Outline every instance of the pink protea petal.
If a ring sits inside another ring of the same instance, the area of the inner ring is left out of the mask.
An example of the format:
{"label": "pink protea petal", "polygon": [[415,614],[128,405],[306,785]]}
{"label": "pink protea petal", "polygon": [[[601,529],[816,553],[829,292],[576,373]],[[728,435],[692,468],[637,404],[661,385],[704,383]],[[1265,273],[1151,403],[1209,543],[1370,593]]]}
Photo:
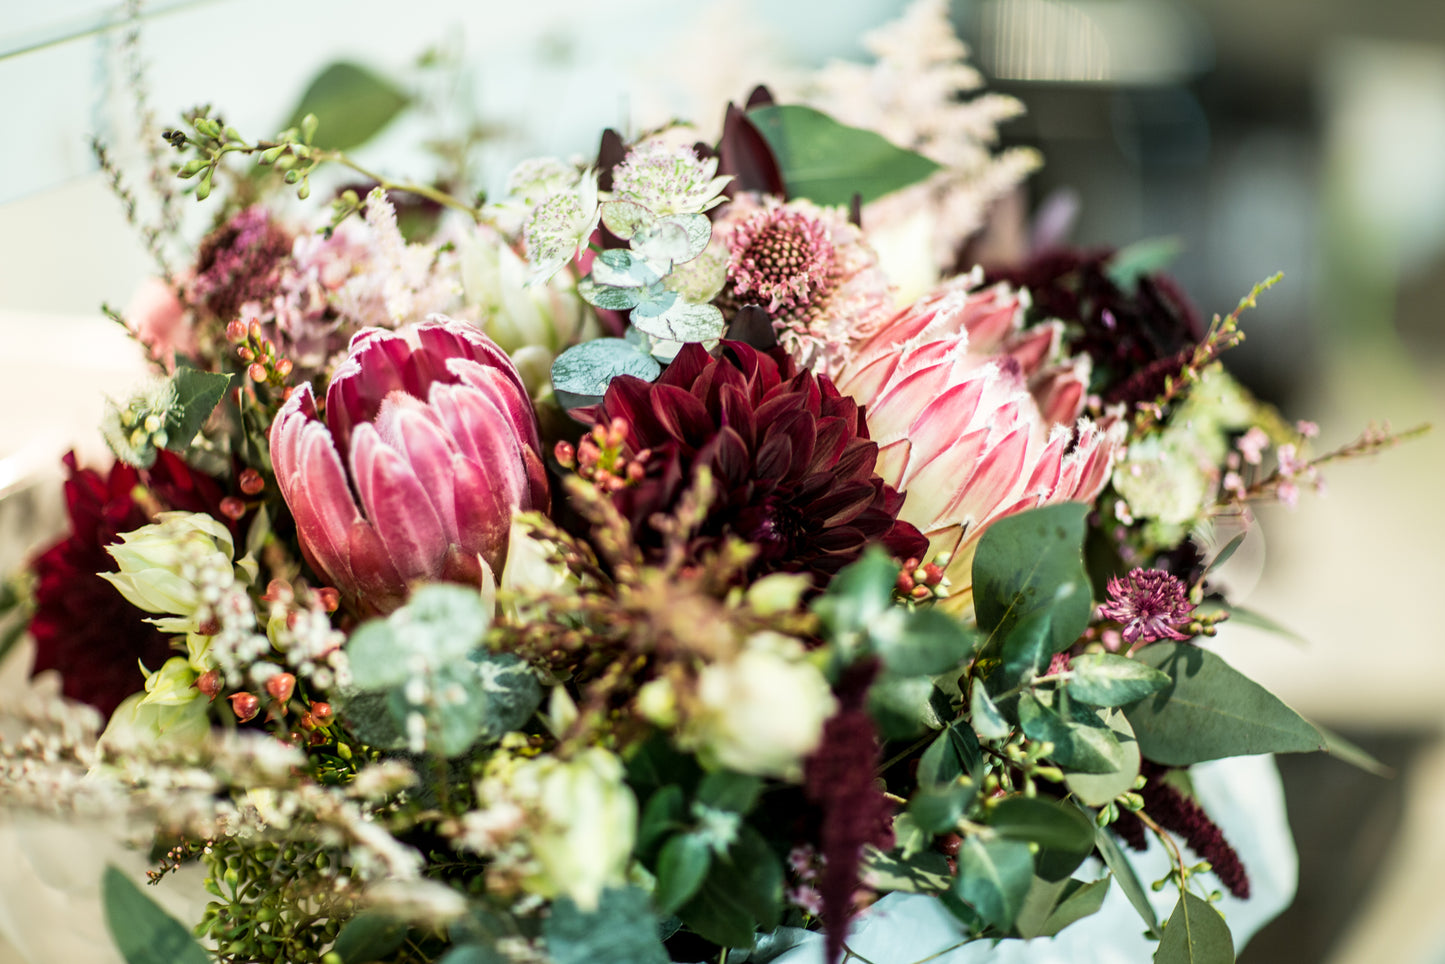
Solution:
{"label": "pink protea petal", "polygon": [[376,428],[369,422],[354,429],[350,460],[351,477],[355,481],[360,501],[368,519],[398,570],[407,581],[420,578],[433,571],[449,543],[440,518],[411,466],[401,454],[383,442]]}
{"label": "pink protea petal", "polygon": [[1029,377],[1039,370],[1057,348],[1062,332],[1061,326],[1049,324],[1035,326],[1011,341],[1006,348],[1005,353],[1017,361],[1025,377]]}
{"label": "pink protea petal", "polygon": [[303,546],[308,548],[313,561],[332,582],[346,583],[351,576],[346,534],[361,517],[353,498],[340,457],[325,426],[315,420],[316,412],[310,386],[302,385],[288,400],[273,423],[270,435],[273,465],[278,485],[293,514]]}
{"label": "pink protea petal", "polygon": [[409,465],[429,503],[436,510],[447,542],[456,542],[458,538],[452,459],[454,445],[433,411],[421,400],[398,391],[387,397],[374,423],[381,440],[400,455]]}
{"label": "pink protea petal", "polygon": [[457,543],[470,556],[481,555],[495,572],[500,572],[505,560],[505,553],[512,517],[512,502],[509,498],[509,480],[496,478],[497,465],[488,466],[457,456],[452,459],[452,469],[455,474],[457,499],[455,509],[460,534]]}

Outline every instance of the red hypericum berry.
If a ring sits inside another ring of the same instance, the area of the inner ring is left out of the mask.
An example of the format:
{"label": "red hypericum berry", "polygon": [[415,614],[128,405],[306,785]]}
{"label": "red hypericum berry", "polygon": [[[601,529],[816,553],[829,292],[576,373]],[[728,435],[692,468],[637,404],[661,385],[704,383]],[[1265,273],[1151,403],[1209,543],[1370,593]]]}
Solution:
{"label": "red hypericum berry", "polygon": [[227,698],[231,701],[233,712],[239,721],[243,723],[251,720],[259,713],[260,701],[255,695],[248,692],[238,692]]}
{"label": "red hypericum berry", "polygon": [[217,670],[212,669],[202,674],[195,682],[195,687],[212,702],[219,693],[221,688],[221,679]]}
{"label": "red hypericum berry", "polygon": [[233,343],[239,343],[245,340],[247,336],[247,326],[238,317],[228,322],[225,333],[227,340]]}
{"label": "red hypericum berry", "polygon": [[554,454],[559,464],[566,469],[571,469],[575,467],[576,463],[576,452],[574,446],[564,440],[558,442],[554,448]]}
{"label": "red hypericum berry", "polygon": [[287,702],[293,693],[296,681],[293,674],[284,672],[272,676],[267,681],[265,685],[268,694],[275,700],[281,703]]}
{"label": "red hypericum berry", "polygon": [[317,725],[324,726],[330,721],[333,711],[331,705],[326,702],[317,701],[311,704],[309,712],[310,716],[316,721]]}
{"label": "red hypericum berry", "polygon": [[232,520],[238,520],[244,516],[246,511],[246,506],[244,501],[234,496],[222,499],[219,508],[222,514]]}
{"label": "red hypericum berry", "polygon": [[268,376],[264,365],[258,363],[254,363],[249,366],[248,371],[249,376],[254,382],[261,383],[265,382]]}
{"label": "red hypericum berry", "polygon": [[248,495],[256,495],[263,491],[266,482],[259,472],[251,468],[246,468],[240,473],[239,484],[242,492]]}
{"label": "red hypericum berry", "polygon": [[309,712],[305,712],[298,718],[298,723],[303,730],[310,731],[315,729],[317,725],[313,715]]}
{"label": "red hypericum berry", "polygon": [[324,610],[329,613],[335,612],[339,605],[340,596],[337,589],[330,587],[323,587],[315,590],[316,598]]}

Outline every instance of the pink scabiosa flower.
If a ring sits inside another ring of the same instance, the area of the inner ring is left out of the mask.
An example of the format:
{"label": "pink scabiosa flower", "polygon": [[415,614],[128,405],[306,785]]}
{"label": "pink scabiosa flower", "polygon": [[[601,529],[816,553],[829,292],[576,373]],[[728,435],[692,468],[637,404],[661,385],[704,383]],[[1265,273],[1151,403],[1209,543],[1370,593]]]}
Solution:
{"label": "pink scabiosa flower", "polygon": [[535,415],[520,377],[505,353],[472,327],[435,315],[433,320],[392,331],[371,328],[355,335],[327,390],[325,421],[320,420],[309,384],[300,386],[283,407],[271,429],[272,456],[279,488],[295,518],[302,550],[316,572],[363,612],[388,612],[403,603],[410,584],[423,579],[478,583],[484,565],[499,573],[505,557],[513,512],[547,508],[548,495]]}
{"label": "pink scabiosa flower", "polygon": [[1129,644],[1153,642],[1162,639],[1184,640],[1190,637],[1178,630],[1190,623],[1194,609],[1185,586],[1176,576],[1162,570],[1135,568],[1122,578],[1114,577],[1107,582],[1108,601],[1099,607],[1099,616],[1121,623],[1123,640]]}
{"label": "pink scabiosa flower", "polygon": [[771,198],[760,202],[745,194],[728,207],[713,229],[728,251],[727,281],[717,303],[727,312],[752,304],[761,307],[772,319],[781,343],[801,366],[827,375],[848,357],[850,347],[860,334],[871,332],[893,310],[888,284],[873,252],[841,211],[822,208],[802,199],[783,204]]}
{"label": "pink scabiosa flower", "polygon": [[979,537],[992,521],[1020,511],[1064,501],[1091,501],[1105,485],[1124,426],[1104,428],[1081,415],[1088,374],[1087,359],[1061,359],[1058,327],[1045,325],[1021,331],[1022,305],[1018,294],[1002,287],[971,292],[968,279],[958,279],[905,310],[858,343],[852,360],[834,377],[838,387],[865,406],[869,430],[879,446],[878,475],[906,495],[899,518],[913,523],[929,538],[931,552],[951,555],[945,572],[952,587],[944,604],[958,613],[972,608],[972,560]]}

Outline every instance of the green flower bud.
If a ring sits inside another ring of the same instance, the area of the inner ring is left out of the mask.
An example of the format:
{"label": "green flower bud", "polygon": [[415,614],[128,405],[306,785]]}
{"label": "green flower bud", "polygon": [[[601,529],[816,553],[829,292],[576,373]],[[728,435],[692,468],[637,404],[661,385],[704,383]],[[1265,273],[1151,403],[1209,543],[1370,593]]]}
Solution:
{"label": "green flower bud", "polygon": [[189,633],[199,631],[197,612],[201,605],[201,590],[195,579],[202,573],[221,585],[228,585],[235,579],[231,564],[234,546],[229,530],[219,521],[203,513],[168,512],[160,514],[158,522],[121,535],[121,544],[106,547],[119,566],[120,572],[99,574],[116,587],[127,600],[142,610],[172,617],[153,621],[164,632]]}

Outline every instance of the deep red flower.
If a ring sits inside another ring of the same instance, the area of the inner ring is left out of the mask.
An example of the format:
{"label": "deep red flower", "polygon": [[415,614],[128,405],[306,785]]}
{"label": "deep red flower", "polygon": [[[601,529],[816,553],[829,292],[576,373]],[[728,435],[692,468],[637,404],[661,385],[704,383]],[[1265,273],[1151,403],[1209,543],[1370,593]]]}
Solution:
{"label": "deep red flower", "polygon": [[827,380],[737,342],[724,342],[717,359],[696,344],[687,344],[655,384],[625,375],[612,381],[595,417],[604,427],[621,418],[628,431],[623,454],[632,459],[645,452],[643,479],[612,494],[616,505],[632,522],[638,543],[645,549],[660,545],[660,537],[648,520],[673,508],[702,465],[710,469],[718,492],[699,536],[699,551],[730,534],[759,547],[751,575],[776,571],[811,572],[820,585],[859,555],[869,542],[881,542],[895,557],[922,557],[928,544],[915,527],[897,520],[903,497],[874,474],[878,446],[869,439],[862,409]]}
{"label": "deep red flower", "polygon": [[168,638],[143,620],[149,615],[136,608],[97,573],[117,571],[116,564],[105,548],[122,534],[149,523],[148,509],[136,500],[141,487],[161,508],[214,512],[223,494],[216,481],[194,470],[173,453],[161,451],[151,469],[140,471],[117,461],[107,473],[78,468],[73,453],[64,457],[70,476],[63,487],[71,524],[69,534],[34,559],[36,608],[29,629],[37,644],[34,673],[54,668],[62,675],[62,694],[95,707],[107,718],[122,700],[145,684],[137,661],[157,670],[169,654]]}

